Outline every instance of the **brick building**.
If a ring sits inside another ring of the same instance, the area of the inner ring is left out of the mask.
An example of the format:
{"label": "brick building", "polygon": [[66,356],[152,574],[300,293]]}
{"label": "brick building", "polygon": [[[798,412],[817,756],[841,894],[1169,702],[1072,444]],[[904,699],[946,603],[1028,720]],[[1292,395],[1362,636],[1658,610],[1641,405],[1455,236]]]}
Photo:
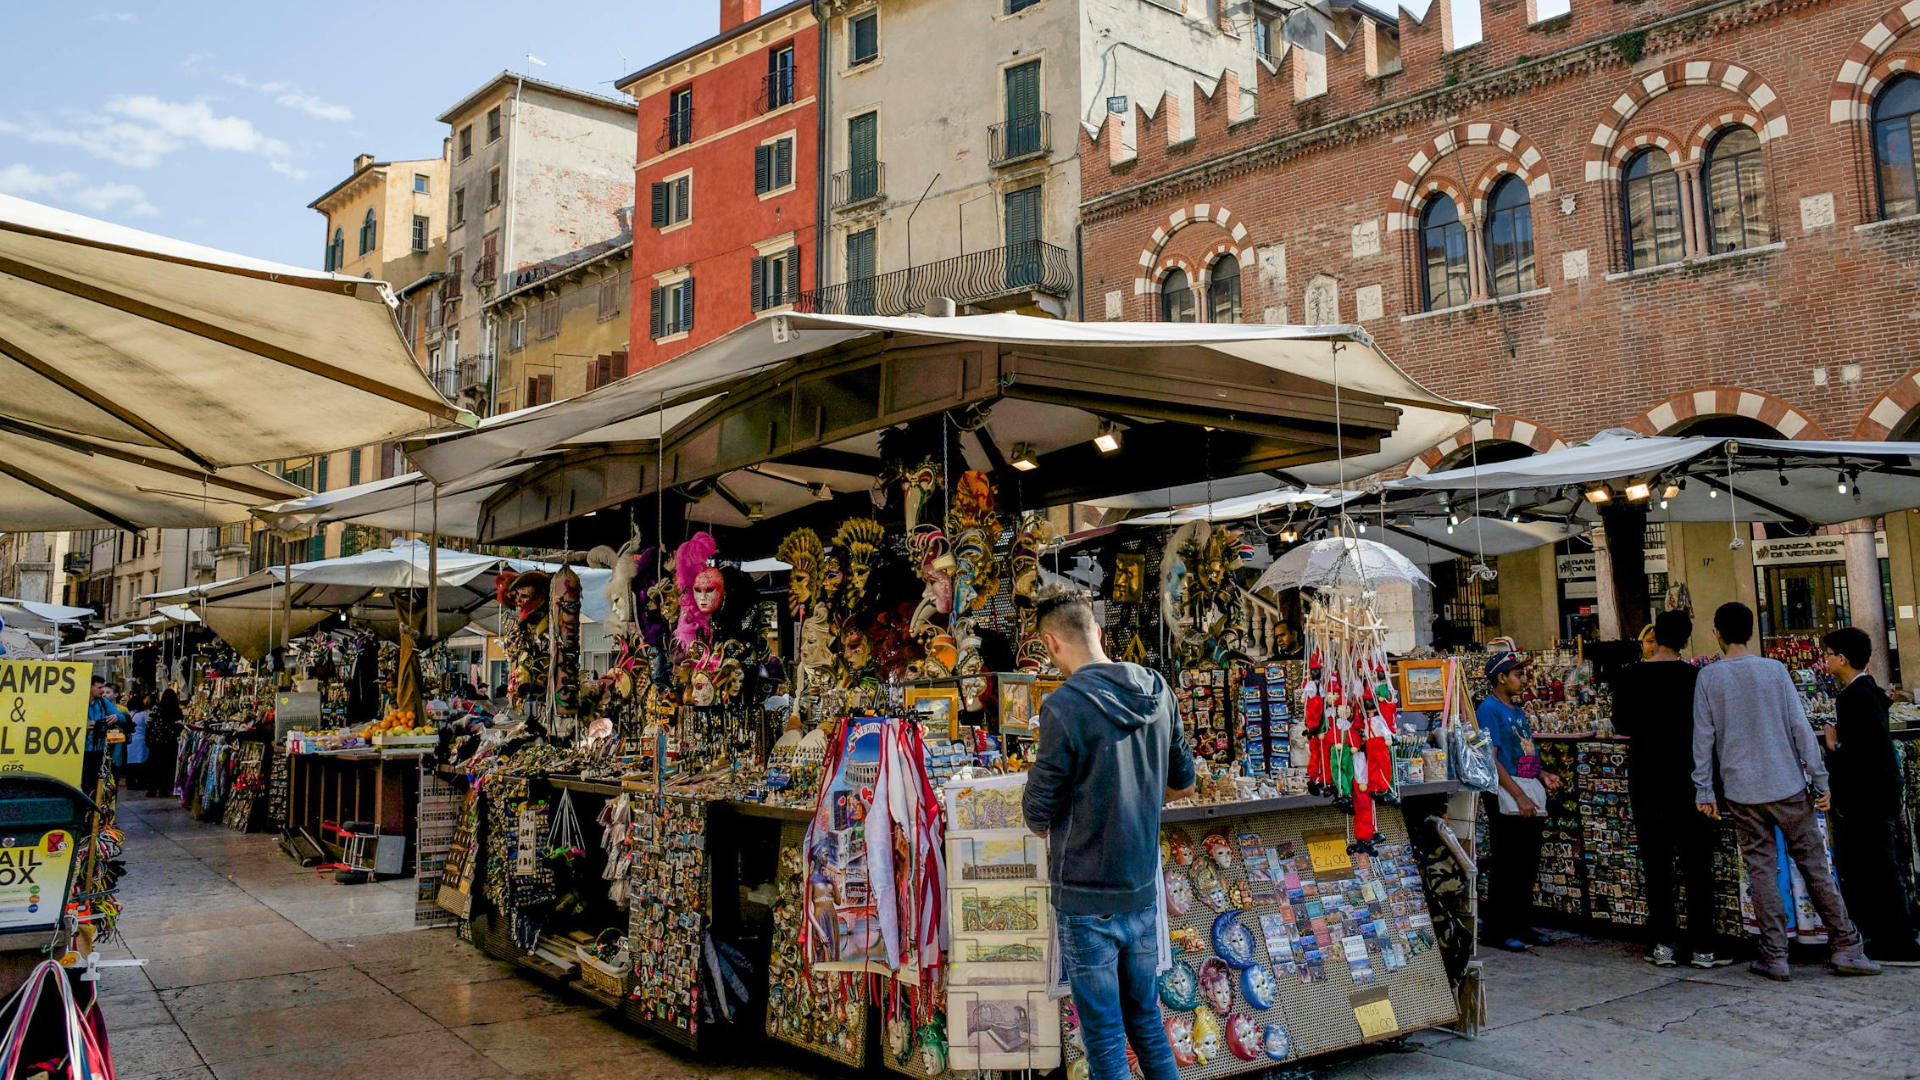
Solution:
{"label": "brick building", "polygon": [[617,87],[638,99],[638,165],[635,171],[630,366],[637,371],[678,356],[748,321],[761,311],[786,309],[800,292],[814,287],[815,227],[818,217],[818,33],[809,0],[798,0],[761,13],[759,0],[721,0],[719,34],[625,77]]}
{"label": "brick building", "polygon": [[[1085,279],[1089,318],[1359,323],[1415,377],[1448,394],[1497,404],[1501,419],[1431,450],[1412,469],[1450,466],[1469,453],[1527,454],[1619,425],[1657,433],[1708,432],[1844,438],[1905,437],[1920,410],[1920,359],[1909,346],[1920,288],[1920,202],[1915,201],[1912,119],[1920,110],[1920,34],[1885,0],[1655,0],[1634,4],[1573,0],[1571,11],[1540,21],[1522,0],[1484,4],[1482,41],[1453,48],[1448,0],[1436,0],[1424,22],[1335,2],[1316,41],[1220,79],[1228,92],[1171,97],[1134,119],[1139,138],[1129,146],[1116,117],[1082,148]],[[1914,572],[1917,530],[1903,516],[1885,521],[1886,576],[1826,575],[1810,594],[1870,626],[1878,612],[1870,582],[1884,581],[1909,664],[1920,663]],[[1778,622],[1806,588],[1739,553],[1676,525],[1666,536],[1672,576],[1733,574],[1721,592],[1766,601]],[[1508,631],[1539,640],[1565,630],[1566,590],[1545,553],[1501,568]]]}

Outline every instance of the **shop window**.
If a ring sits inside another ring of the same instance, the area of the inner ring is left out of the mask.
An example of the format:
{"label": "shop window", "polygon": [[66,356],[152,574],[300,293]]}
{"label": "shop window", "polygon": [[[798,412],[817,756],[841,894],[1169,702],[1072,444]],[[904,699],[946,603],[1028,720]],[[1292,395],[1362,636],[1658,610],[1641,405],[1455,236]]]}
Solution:
{"label": "shop window", "polygon": [[465,215],[465,188],[456,188],[453,194],[451,216],[451,226],[456,227],[464,225]]}
{"label": "shop window", "polygon": [[1902,75],[1890,81],[1874,103],[1873,114],[1874,150],[1881,215],[1884,219],[1920,214],[1920,180],[1916,176],[1915,154],[1916,128],[1920,128],[1920,77]]}
{"label": "shop window", "polygon": [[1197,322],[1195,300],[1188,277],[1184,271],[1176,269],[1170,272],[1162,282],[1161,297],[1161,319],[1166,322]]}
{"label": "shop window", "polygon": [[1471,295],[1467,234],[1454,201],[1450,196],[1438,195],[1431,200],[1421,215],[1420,237],[1423,262],[1423,299],[1426,310],[1438,310],[1467,303]]}
{"label": "shop window", "polygon": [[1629,160],[1622,182],[1623,216],[1626,223],[1625,245],[1630,268],[1638,269],[1677,261],[1684,257],[1685,247],[1681,202],[1680,181],[1665,150],[1653,148],[1641,151]]}
{"label": "shop window", "polygon": [[1221,257],[1213,266],[1208,287],[1208,321],[1215,323],[1237,323],[1241,321],[1241,281],[1240,268],[1237,258],[1231,255]]}
{"label": "shop window", "polygon": [[1725,129],[1716,136],[1708,148],[1703,176],[1710,221],[1711,250],[1716,253],[1747,249],[1765,245],[1770,241],[1765,166],[1758,134],[1748,127],[1740,126]]}
{"label": "shop window", "polygon": [[1530,196],[1526,183],[1517,176],[1508,174],[1493,187],[1485,230],[1490,292],[1495,296],[1510,296],[1529,291],[1535,287],[1534,256]]}

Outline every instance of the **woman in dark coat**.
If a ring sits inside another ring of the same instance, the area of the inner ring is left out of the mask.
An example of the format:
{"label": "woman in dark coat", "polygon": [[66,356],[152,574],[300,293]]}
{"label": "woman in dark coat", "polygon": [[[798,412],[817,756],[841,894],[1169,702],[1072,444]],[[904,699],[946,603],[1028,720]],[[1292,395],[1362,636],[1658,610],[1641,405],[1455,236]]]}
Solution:
{"label": "woman in dark coat", "polygon": [[183,713],[175,684],[170,684],[162,694],[158,704],[150,713],[146,738],[148,753],[146,794],[150,797],[168,796],[173,793],[178,743],[182,730]]}

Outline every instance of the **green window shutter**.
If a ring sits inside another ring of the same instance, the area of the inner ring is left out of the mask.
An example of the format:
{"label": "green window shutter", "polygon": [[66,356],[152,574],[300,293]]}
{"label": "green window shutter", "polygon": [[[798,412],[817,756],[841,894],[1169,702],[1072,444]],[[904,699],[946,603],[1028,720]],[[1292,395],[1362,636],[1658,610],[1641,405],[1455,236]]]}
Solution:
{"label": "green window shutter", "polygon": [[1012,287],[1023,287],[1037,283],[1040,275],[1040,186],[1034,186],[1006,193],[1005,199],[1007,251],[1007,284]]}
{"label": "green window shutter", "polygon": [[657,339],[663,336],[663,287],[656,286],[651,289],[650,337]]}
{"label": "green window shutter", "polygon": [[785,292],[782,298],[782,303],[792,303],[797,301],[799,290],[800,249],[796,246],[787,250],[786,259],[786,281]]}
{"label": "green window shutter", "polygon": [[873,164],[876,160],[877,114],[869,113],[849,119],[849,149],[850,161],[856,169]]}
{"label": "green window shutter", "polygon": [[1005,73],[1007,120],[1016,122],[1035,115],[1040,111],[1039,86],[1040,63],[1036,61],[1007,69]]}
{"label": "green window shutter", "polygon": [[349,461],[349,486],[356,486],[361,483],[362,451],[357,448],[350,452]]}
{"label": "green window shutter", "polygon": [[651,186],[651,225],[656,228],[665,226],[668,222],[668,185],[660,182],[654,182]]}
{"label": "green window shutter", "polygon": [[750,259],[750,296],[751,310],[757,313],[768,306],[765,300],[765,259],[757,256]]}
{"label": "green window shutter", "polygon": [[690,278],[683,283],[681,297],[681,321],[678,330],[682,332],[690,331],[694,324],[694,280]]}
{"label": "green window shutter", "polygon": [[793,182],[792,162],[794,145],[793,139],[782,139],[774,145],[774,163],[772,188],[783,188]]}
{"label": "green window shutter", "polygon": [[772,147],[768,145],[755,146],[754,178],[755,177],[755,194],[762,194],[778,185],[770,182]]}

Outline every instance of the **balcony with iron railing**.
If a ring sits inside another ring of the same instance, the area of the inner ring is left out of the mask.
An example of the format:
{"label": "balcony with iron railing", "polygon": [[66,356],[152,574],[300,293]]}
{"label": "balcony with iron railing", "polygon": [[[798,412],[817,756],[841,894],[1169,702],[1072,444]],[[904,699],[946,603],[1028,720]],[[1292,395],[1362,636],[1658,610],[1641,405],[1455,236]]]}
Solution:
{"label": "balcony with iron railing", "polygon": [[796,99],[796,69],[789,67],[770,72],[762,77],[762,90],[757,101],[758,112],[765,113],[790,104]]}
{"label": "balcony with iron railing", "polygon": [[662,133],[656,142],[656,150],[663,153],[692,141],[693,117],[692,107],[669,111],[663,119]]}
{"label": "balcony with iron railing", "polygon": [[934,298],[948,298],[959,304],[977,304],[1014,294],[1037,292],[1063,298],[1071,294],[1074,278],[1070,252],[1045,242],[1033,241],[995,248],[801,294],[795,307],[798,311],[819,314],[897,315],[922,312]]}
{"label": "balcony with iron railing", "polygon": [[429,372],[429,377],[443,396],[450,400],[456,400],[464,391],[485,385],[492,371],[492,358],[483,354],[461,358],[453,364],[443,366]]}
{"label": "balcony with iron railing", "polygon": [[857,165],[833,175],[831,199],[833,209],[846,210],[884,199],[885,195],[885,167],[883,162],[871,162]]}
{"label": "balcony with iron railing", "polygon": [[989,128],[990,165],[996,167],[1015,163],[1048,154],[1050,150],[1050,114],[1046,112],[1035,112],[1012,117]]}
{"label": "balcony with iron railing", "polygon": [[213,549],[215,554],[237,552],[246,550],[250,542],[251,524],[246,522],[222,525],[217,528]]}

